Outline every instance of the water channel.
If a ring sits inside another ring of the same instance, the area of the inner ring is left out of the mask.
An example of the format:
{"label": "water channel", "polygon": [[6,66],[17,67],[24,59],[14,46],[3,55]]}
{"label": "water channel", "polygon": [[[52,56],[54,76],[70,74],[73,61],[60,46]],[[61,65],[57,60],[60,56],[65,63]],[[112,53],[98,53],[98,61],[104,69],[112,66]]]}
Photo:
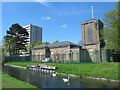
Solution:
{"label": "water channel", "polygon": [[50,88],[118,88],[118,83],[109,82],[105,81],[96,80],[88,79],[83,79],[74,77],[70,77],[70,81],[66,83],[65,82],[64,83],[62,79],[63,77],[67,78],[67,76],[57,75],[57,77],[54,77],[50,74],[42,73],[38,71],[27,70],[25,69],[16,68],[8,66],[3,66],[2,69],[3,72],[10,75],[11,76],[17,79],[21,80],[25,82],[31,83],[33,85],[37,86],[39,88],[47,88],[45,89]]}

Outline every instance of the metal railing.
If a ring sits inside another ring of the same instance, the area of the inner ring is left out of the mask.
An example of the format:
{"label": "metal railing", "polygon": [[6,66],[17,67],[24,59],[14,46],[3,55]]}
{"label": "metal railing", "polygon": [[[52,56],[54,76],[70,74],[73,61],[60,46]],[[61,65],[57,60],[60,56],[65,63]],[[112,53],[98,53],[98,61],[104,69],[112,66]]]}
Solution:
{"label": "metal railing", "polygon": [[50,62],[56,62],[67,63],[65,62],[69,63],[73,63],[88,62],[103,62],[110,61],[110,57],[111,57],[109,53],[110,52],[108,52],[105,50],[98,51],[94,51],[90,52],[86,50],[82,50],[79,52],[63,53],[57,54],[59,53],[55,54],[42,54],[38,55],[24,56],[9,56],[5,57],[5,59],[6,63],[8,61],[30,61],[39,62],[43,62],[41,61],[46,59],[44,58],[49,58]]}

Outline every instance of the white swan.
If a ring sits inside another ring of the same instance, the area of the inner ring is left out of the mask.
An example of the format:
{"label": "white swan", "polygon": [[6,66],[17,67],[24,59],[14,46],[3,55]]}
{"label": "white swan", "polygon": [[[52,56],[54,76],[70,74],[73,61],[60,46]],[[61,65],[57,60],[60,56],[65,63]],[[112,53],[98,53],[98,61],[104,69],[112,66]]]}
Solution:
{"label": "white swan", "polygon": [[69,75],[68,78],[63,78],[63,82],[69,82]]}
{"label": "white swan", "polygon": [[53,73],[52,75],[54,78],[57,74],[57,71],[56,73]]}

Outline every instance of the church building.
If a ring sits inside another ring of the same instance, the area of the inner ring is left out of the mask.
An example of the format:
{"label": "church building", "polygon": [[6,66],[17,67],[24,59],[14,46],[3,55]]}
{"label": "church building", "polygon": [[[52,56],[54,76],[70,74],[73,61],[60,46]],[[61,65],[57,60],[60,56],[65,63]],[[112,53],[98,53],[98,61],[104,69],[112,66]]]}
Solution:
{"label": "church building", "polygon": [[[40,61],[46,58],[50,58],[53,62],[102,62],[106,60],[106,56],[105,53],[107,52],[103,52],[102,48],[104,47],[104,41],[102,37],[102,34],[103,24],[101,20],[92,18],[92,19],[85,21],[81,23],[82,37],[82,46],[79,45],[71,42],[67,41],[62,42],[54,43],[47,45],[37,46],[32,49],[33,61]],[[79,41],[79,38],[78,39]]]}

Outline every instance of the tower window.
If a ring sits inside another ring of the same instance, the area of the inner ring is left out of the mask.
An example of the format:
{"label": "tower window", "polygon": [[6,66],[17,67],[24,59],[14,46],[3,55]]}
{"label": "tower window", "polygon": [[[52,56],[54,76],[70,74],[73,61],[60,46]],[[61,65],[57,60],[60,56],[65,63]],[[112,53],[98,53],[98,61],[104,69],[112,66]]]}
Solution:
{"label": "tower window", "polygon": [[90,28],[87,29],[88,35],[88,43],[92,43],[93,42],[93,38],[92,29]]}

